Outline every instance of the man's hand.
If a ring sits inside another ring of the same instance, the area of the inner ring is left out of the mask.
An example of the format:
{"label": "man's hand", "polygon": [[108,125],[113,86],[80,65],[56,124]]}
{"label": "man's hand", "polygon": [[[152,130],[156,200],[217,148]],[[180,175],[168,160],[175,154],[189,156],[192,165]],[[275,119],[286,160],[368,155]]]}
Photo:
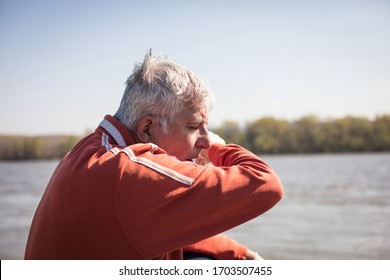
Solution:
{"label": "man's hand", "polygon": [[249,249],[247,249],[246,258],[246,260],[264,260],[258,253]]}
{"label": "man's hand", "polygon": [[[209,154],[209,149],[202,149],[198,157],[195,161],[196,164],[203,165],[210,163]],[[225,145],[226,144],[224,140],[219,136],[218,135],[213,133],[210,131],[207,133],[209,134],[210,146],[211,146],[214,144],[221,144]]]}

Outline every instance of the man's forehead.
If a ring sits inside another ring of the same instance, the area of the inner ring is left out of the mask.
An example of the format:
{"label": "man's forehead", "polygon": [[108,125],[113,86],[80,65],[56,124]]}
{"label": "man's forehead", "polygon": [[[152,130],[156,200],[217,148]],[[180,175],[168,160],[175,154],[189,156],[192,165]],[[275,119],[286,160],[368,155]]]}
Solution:
{"label": "man's forehead", "polygon": [[178,117],[182,119],[183,121],[188,122],[196,122],[200,123],[204,122],[208,122],[208,115],[207,110],[203,109],[195,108],[188,108],[179,113]]}

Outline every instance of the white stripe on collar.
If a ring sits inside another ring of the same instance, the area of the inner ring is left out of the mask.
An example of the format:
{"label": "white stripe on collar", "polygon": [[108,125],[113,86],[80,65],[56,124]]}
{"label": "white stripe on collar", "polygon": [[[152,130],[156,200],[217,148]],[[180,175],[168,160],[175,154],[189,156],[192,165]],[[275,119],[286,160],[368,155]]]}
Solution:
{"label": "white stripe on collar", "polygon": [[112,149],[112,145],[109,143],[108,136],[107,134],[103,132],[102,135],[102,139],[101,139],[102,141],[101,145],[106,147],[106,151],[110,151]]}
{"label": "white stripe on collar", "polygon": [[125,141],[123,137],[114,125],[107,120],[105,119],[103,119],[100,123],[99,125],[102,127],[113,137],[117,144],[124,147],[127,146]]}

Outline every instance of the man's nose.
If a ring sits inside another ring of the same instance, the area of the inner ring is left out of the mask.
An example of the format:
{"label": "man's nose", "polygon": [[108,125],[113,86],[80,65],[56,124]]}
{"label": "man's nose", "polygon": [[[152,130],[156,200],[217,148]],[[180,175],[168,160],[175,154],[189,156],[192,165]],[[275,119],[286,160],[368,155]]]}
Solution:
{"label": "man's nose", "polygon": [[209,134],[208,130],[206,126],[203,126],[199,131],[198,145],[200,147],[203,149],[209,149],[211,145]]}

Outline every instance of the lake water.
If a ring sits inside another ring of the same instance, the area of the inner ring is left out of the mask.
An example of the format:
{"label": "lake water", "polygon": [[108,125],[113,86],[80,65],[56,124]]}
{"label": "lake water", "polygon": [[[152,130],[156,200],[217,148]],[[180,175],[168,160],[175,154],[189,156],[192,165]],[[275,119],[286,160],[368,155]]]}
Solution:
{"label": "lake water", "polygon": [[[257,251],[267,259],[390,259],[390,153],[378,154],[312,155],[267,156],[263,157],[279,174],[285,189],[285,195],[282,201],[267,213],[226,233],[240,242]],[[22,259],[29,228],[33,215],[49,179],[58,161],[28,161],[24,162],[0,162],[0,259]]]}

